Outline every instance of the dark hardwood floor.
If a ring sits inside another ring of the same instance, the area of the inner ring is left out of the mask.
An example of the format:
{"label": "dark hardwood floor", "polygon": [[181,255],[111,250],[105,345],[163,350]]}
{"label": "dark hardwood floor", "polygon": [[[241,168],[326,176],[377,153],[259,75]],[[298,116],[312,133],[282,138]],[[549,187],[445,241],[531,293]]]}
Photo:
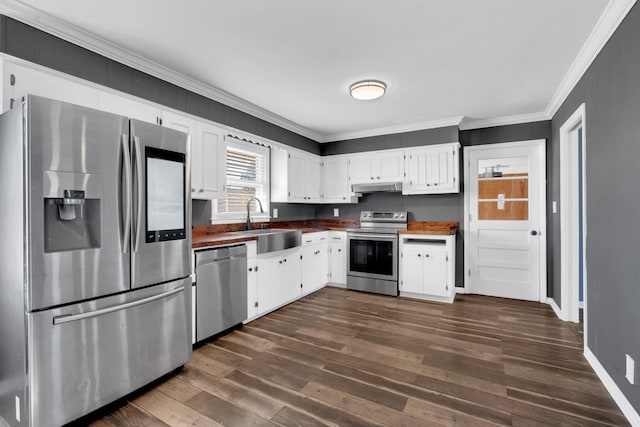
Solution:
{"label": "dark hardwood floor", "polygon": [[488,425],[539,426],[629,425],[582,355],[582,326],[559,321],[549,307],[542,304],[478,296],[458,295],[454,304],[433,303],[326,288],[194,350],[192,360],[176,375],[150,389],[133,396],[113,412],[93,422],[93,426],[204,426],[215,425],[238,426],[268,425],[315,426],[329,425],[346,426],[484,426]]}

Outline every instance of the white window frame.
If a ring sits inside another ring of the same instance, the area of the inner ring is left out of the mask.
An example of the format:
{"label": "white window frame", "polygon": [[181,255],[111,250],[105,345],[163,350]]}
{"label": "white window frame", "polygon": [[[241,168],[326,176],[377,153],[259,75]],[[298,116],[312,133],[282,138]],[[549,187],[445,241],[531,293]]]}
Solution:
{"label": "white window frame", "polygon": [[[264,213],[256,212],[252,209],[260,210],[257,202],[252,202],[251,221],[269,222],[270,218],[269,211],[270,213],[270,148],[266,146],[261,145],[229,138],[227,141],[227,150],[232,149],[260,154],[265,156],[264,178],[265,198],[262,202]],[[212,207],[211,224],[234,223],[241,223],[246,221],[246,211],[239,213],[217,213],[217,207],[218,200],[212,200]],[[235,183],[229,182],[225,171],[225,177],[227,188]]]}

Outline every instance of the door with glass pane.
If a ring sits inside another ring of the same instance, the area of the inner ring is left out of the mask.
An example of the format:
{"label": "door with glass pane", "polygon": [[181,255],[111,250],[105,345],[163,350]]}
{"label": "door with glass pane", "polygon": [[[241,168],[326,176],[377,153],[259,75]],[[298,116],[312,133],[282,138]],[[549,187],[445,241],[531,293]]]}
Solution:
{"label": "door with glass pane", "polygon": [[544,140],[540,140],[465,148],[466,168],[466,219],[465,254],[467,270],[467,290],[472,293],[518,299],[540,301],[546,298],[545,239],[543,232],[545,228],[545,149]]}
{"label": "door with glass pane", "polygon": [[130,124],[133,172],[133,206],[131,243],[132,247],[132,287],[141,287],[183,278],[190,274],[191,230],[189,180],[188,135],[182,132],[138,121],[132,120]]}

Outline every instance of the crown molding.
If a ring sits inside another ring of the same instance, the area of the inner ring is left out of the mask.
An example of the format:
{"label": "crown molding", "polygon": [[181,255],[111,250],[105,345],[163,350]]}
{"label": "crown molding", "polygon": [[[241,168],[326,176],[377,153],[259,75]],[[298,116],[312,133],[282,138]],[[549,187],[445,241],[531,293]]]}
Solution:
{"label": "crown molding", "polygon": [[0,13],[77,45],[148,74],[246,113],[316,141],[321,138],[321,134],[298,124],[218,88],[203,83],[151,60],[145,58],[56,17],[50,15],[17,0],[0,3]]}
{"label": "crown molding", "polygon": [[457,116],[448,118],[429,121],[417,122],[399,125],[356,131],[323,135],[318,142],[322,143],[347,140],[361,138],[377,136],[400,133],[424,130],[450,126],[459,126],[465,116]]}
{"label": "crown molding", "polygon": [[479,119],[475,120],[471,119],[463,121],[460,126],[460,130],[467,130],[492,127],[525,123],[549,120],[552,118],[545,112],[537,112],[539,113],[534,113],[486,119]]}
{"label": "crown molding", "polygon": [[605,45],[621,23],[637,0],[610,0],[595,26],[551,99],[545,111],[547,116],[553,117]]}

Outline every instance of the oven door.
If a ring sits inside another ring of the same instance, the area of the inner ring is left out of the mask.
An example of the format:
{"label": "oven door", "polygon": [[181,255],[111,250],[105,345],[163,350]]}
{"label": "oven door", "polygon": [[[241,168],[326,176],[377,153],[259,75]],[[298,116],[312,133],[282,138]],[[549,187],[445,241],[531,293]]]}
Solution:
{"label": "oven door", "polygon": [[347,275],[351,276],[392,281],[397,281],[397,236],[388,234],[354,233],[348,233],[348,243],[347,262],[348,268]]}

